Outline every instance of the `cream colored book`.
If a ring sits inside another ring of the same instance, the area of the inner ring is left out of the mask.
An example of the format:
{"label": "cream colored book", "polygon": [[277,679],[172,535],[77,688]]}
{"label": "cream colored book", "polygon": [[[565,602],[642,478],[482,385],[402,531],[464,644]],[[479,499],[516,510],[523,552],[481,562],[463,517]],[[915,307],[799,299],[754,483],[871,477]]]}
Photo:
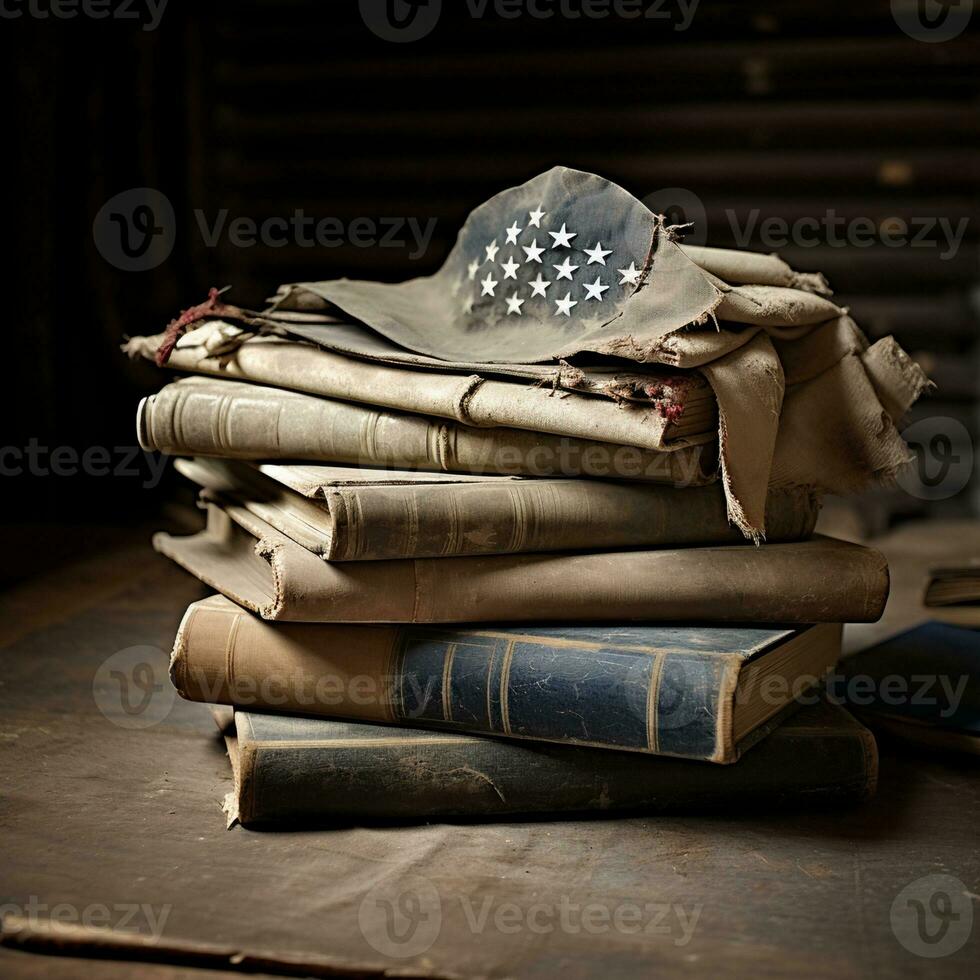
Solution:
{"label": "cream colored book", "polygon": [[327,399],[253,384],[193,376],[173,383],[140,402],[137,422],[139,443],[145,450],[177,455],[196,455],[265,460],[317,461],[389,468],[537,476],[579,476],[636,480],[687,486],[709,484],[717,478],[717,443],[690,446],[671,453],[510,428],[476,428],[429,417],[376,409],[356,403]]}
{"label": "cream colored book", "polygon": [[[665,451],[711,440],[717,436],[717,406],[711,388],[700,373],[650,365],[603,376],[606,391],[616,398],[564,391],[556,395],[552,386],[492,376],[493,366],[487,365],[478,373],[386,364],[353,357],[294,339],[269,336],[250,337],[235,325],[215,320],[200,326],[180,339],[169,358],[168,367],[183,372],[268,385],[314,395],[444,418],[477,427],[509,427]],[[131,338],[126,350],[152,360],[164,337],[160,336]],[[564,374],[583,373],[570,367]]]}
{"label": "cream colored book", "polygon": [[176,537],[163,533],[153,536],[154,547],[224,595],[267,619],[317,622],[481,622],[610,621],[623,620],[763,623],[870,621],[880,617],[888,591],[888,568],[882,554],[862,546],[820,537],[798,543],[535,554],[519,554],[327,563],[241,506],[207,504],[208,528],[194,536]]}
{"label": "cream colored book", "polygon": [[[240,461],[200,457],[175,463],[180,472],[203,488],[206,499],[226,499],[244,508],[308,550],[330,561],[342,561],[642,547],[661,547],[685,544],[742,543],[743,535],[727,519],[724,495],[719,484],[704,487],[676,488],[650,484],[570,479],[535,479],[412,472],[337,466],[253,464]],[[817,496],[802,487],[770,491],[767,514],[770,541],[800,540],[811,535],[819,508]]]}

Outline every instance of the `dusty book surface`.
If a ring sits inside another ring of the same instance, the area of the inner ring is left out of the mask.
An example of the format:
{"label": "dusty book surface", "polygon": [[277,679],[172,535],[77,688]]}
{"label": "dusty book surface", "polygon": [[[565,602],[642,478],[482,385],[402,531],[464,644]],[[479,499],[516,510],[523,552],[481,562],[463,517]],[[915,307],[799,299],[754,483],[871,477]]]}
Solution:
{"label": "dusty book surface", "polygon": [[843,709],[816,698],[767,736],[735,766],[723,767],[576,747],[553,746],[396,727],[239,711],[221,721],[234,777],[234,787],[223,803],[230,823],[269,824],[331,819],[399,819],[409,821],[456,815],[630,811],[671,812],[725,808],[863,801],[873,794],[877,775],[877,753],[873,735]]}
{"label": "dusty book surface", "polygon": [[[495,476],[469,477],[333,466],[250,464],[239,461],[202,458],[176,461],[177,470],[204,488],[204,499],[229,502],[249,511],[296,543],[328,560],[341,561],[667,546],[681,544],[740,543],[743,535],[727,519],[724,495],[720,486],[677,488],[630,482],[565,479],[518,479]],[[819,509],[819,496],[806,488],[773,489],[766,504],[769,542],[800,540],[811,535]]]}
{"label": "dusty book surface", "polygon": [[476,733],[591,746],[728,763],[761,738],[801,692],[813,687],[840,657],[840,629],[837,623],[795,628],[680,627],[621,624],[599,625],[423,627],[419,626],[267,624],[218,595],[190,605],[175,640],[170,674],[179,693],[190,700],[306,715],[416,725]]}

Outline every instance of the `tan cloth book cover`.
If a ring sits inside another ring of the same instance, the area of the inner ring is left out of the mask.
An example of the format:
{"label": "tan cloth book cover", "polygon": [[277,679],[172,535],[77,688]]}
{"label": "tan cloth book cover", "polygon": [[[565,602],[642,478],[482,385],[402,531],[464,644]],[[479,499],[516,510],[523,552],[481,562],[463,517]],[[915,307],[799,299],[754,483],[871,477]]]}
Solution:
{"label": "tan cloth book cover", "polygon": [[249,459],[318,461],[410,469],[539,476],[581,476],[638,480],[687,486],[708,484],[717,478],[717,456],[712,443],[667,452],[589,441],[510,428],[476,428],[429,417],[376,409],[356,403],[333,400],[253,384],[202,377],[192,377],[171,383],[139,404],[137,424],[139,443],[145,450],[177,455],[208,455]]}
{"label": "tan cloth book cover", "polygon": [[154,535],[153,546],[221,593],[268,619],[319,622],[372,622],[609,621],[624,620],[761,623],[872,621],[880,617],[888,591],[887,563],[880,553],[862,546],[821,537],[798,543],[553,554],[528,554],[331,563],[322,560],[244,508],[209,504],[207,529],[190,536]]}
{"label": "tan cloth book cover", "polygon": [[[311,552],[331,561],[366,560],[726,543],[741,543],[742,533],[728,522],[721,485],[686,488],[595,480],[482,477],[332,466],[253,464],[240,461],[201,457],[176,461],[177,470],[203,488],[208,499],[224,499],[241,506]],[[811,535],[819,509],[818,496],[802,487],[770,491],[767,514],[768,541],[800,540]]]}

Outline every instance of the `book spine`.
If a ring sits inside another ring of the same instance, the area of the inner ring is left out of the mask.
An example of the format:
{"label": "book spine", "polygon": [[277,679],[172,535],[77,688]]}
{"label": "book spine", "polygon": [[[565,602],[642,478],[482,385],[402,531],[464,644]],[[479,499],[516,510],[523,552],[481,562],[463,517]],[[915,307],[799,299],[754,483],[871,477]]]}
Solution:
{"label": "book spine", "polygon": [[167,386],[140,404],[137,427],[141,447],[170,454],[318,461],[411,469],[538,476],[580,476],[637,480],[687,486],[709,484],[716,479],[716,443],[688,446],[669,453],[510,428],[474,428],[419,416],[378,410],[359,404],[331,400],[239,382],[193,377]]}
{"label": "book spine", "polygon": [[399,731],[399,737],[357,739],[355,734],[313,744],[250,741],[247,735],[247,715],[236,713],[240,740],[238,817],[244,825],[334,818],[373,819],[422,819],[454,816],[531,813],[644,811],[658,812],[743,806],[856,802],[866,799],[874,790],[877,757],[873,739],[867,731],[778,732],[734,766],[716,767],[593,749],[542,745],[469,737],[413,738],[411,732]]}
{"label": "book spine", "polygon": [[170,668],[174,685],[184,699],[251,709],[379,722],[391,722],[721,762],[735,761],[729,721],[740,659],[684,651],[658,652],[618,649],[596,642],[581,644],[567,639],[463,630],[431,631],[409,628],[315,626],[292,624],[273,627],[225,603],[192,604],[179,631]]}
{"label": "book spine", "polygon": [[[568,480],[564,481],[516,481],[510,485],[486,484],[408,487],[337,488],[325,492],[333,527],[328,559],[341,561],[620,548],[743,542],[742,533],[728,522],[725,498],[720,486],[680,489],[647,485]],[[815,495],[804,489],[770,491],[766,516],[769,542],[802,540],[812,534],[819,508]]]}

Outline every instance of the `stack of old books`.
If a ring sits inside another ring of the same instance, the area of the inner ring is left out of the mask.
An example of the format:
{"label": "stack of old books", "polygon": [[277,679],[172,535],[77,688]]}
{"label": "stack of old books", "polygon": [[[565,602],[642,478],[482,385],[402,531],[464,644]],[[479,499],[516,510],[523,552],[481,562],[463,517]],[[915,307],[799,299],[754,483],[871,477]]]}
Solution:
{"label": "stack of old books", "polygon": [[331,816],[425,818],[440,815],[719,805],[739,800],[865,796],[875,781],[874,739],[844,711],[816,693],[839,657],[842,622],[876,620],[887,598],[887,565],[874,550],[813,534],[821,493],[850,491],[891,475],[908,457],[895,423],[928,382],[891,339],[870,346],[818,276],[796,274],[776,257],[682,247],[671,229],[620,188],[594,176],[559,168],[493,199],[472,213],[439,274],[394,285],[338,280],[285,286],[261,315],[227,305],[216,292],[155,337],[133,337],[127,348],[185,375],[140,404],[140,444],[179,457],[177,468],[200,487],[208,527],[190,538],[159,534],[153,545],[221,594],[191,604],[176,638],[171,677],[183,697],[235,709],[227,739],[236,777],[228,813],[245,823]]}

